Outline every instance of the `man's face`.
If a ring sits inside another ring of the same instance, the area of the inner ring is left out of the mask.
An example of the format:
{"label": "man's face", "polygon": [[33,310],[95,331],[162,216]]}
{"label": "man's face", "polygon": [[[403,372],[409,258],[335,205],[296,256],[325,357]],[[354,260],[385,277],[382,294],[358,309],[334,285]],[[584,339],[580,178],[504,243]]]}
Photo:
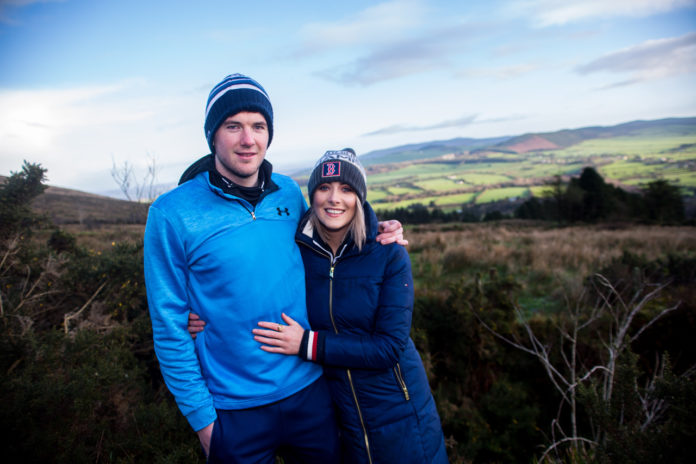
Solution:
{"label": "man's face", "polygon": [[214,136],[215,166],[219,173],[241,186],[252,187],[257,184],[259,168],[264,159],[268,144],[269,134],[266,121],[262,114],[254,112],[241,112],[227,118],[217,130]]}

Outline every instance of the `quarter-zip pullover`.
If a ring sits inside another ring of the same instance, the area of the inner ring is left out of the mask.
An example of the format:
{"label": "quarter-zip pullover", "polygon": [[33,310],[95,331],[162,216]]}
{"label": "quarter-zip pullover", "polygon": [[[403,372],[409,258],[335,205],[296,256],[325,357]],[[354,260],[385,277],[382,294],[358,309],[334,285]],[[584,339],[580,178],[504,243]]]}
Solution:
{"label": "quarter-zip pullover", "polygon": [[[280,315],[284,312],[300,323],[308,324],[305,302],[305,284],[301,257],[294,236],[299,219],[307,208],[297,183],[285,176],[272,174],[271,180],[276,189],[266,189],[256,205],[223,191],[210,183],[208,172],[198,172],[192,179],[158,198],[150,208],[145,235],[145,277],[156,352],[165,381],[194,430],[198,430],[213,422],[217,416],[215,409],[243,409],[272,403],[298,392],[319,378],[322,368],[294,357],[264,352],[253,338],[252,331],[261,320],[282,322]],[[193,341],[187,331],[188,311],[193,311],[208,323],[205,330]]]}

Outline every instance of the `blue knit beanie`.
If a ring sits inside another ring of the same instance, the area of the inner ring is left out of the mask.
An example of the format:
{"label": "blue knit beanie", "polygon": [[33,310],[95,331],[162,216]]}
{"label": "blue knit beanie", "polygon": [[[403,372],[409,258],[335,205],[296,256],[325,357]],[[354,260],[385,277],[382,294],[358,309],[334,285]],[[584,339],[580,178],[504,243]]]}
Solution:
{"label": "blue knit beanie", "polygon": [[214,152],[213,142],[215,133],[226,118],[243,111],[256,112],[263,114],[267,124],[269,134],[268,145],[270,145],[273,135],[273,110],[268,95],[262,86],[250,77],[236,73],[226,77],[212,89],[209,95],[206,106],[204,129],[206,138],[211,151]]}

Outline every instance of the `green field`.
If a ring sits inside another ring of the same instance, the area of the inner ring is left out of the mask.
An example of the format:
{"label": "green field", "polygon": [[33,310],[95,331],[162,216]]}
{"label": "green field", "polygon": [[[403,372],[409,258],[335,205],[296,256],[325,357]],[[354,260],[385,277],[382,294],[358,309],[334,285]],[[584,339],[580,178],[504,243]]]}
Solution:
{"label": "green field", "polygon": [[437,197],[434,201],[437,206],[454,205],[459,205],[469,203],[473,200],[476,194],[474,193],[465,193],[463,194],[449,195]]}
{"label": "green field", "polygon": [[391,186],[387,188],[387,189],[391,195],[405,195],[410,194],[419,193],[423,190],[412,187],[396,185],[397,186]]}
{"label": "green field", "polygon": [[480,194],[477,198],[477,203],[486,203],[503,200],[510,198],[515,198],[527,196],[529,193],[529,189],[525,187],[507,187],[509,188],[487,189]]}
{"label": "green field", "polygon": [[468,183],[463,180],[463,176],[450,176],[446,177],[440,177],[417,182],[414,184],[422,189],[431,191],[442,192],[461,189],[470,186]]}
{"label": "green field", "polygon": [[547,185],[557,176],[577,176],[585,166],[594,166],[605,179],[619,186],[642,187],[657,179],[664,179],[682,187],[686,196],[696,193],[696,135],[668,136],[658,134],[654,136],[631,136],[591,139],[561,150],[548,150],[517,154],[493,152],[480,154],[460,154],[453,159],[440,162],[428,161],[397,164],[393,169],[369,175],[370,200],[379,202],[379,208],[396,208],[418,203],[425,205],[444,207],[469,203],[481,204],[532,195],[541,197],[549,189]]}
{"label": "green field", "polygon": [[685,196],[696,196],[696,119],[691,118],[680,121],[656,121],[650,124],[615,126],[602,131],[588,127],[581,132],[563,131],[540,135],[562,146],[576,142],[562,149],[529,151],[525,153],[513,153],[504,145],[483,148],[479,145],[472,149],[445,147],[438,151],[430,146],[408,148],[401,152],[394,151],[384,158],[370,157],[368,165],[368,199],[383,209],[407,206],[416,203],[447,208],[464,204],[482,204],[533,195],[541,198],[548,189],[548,185],[559,176],[565,181],[580,174],[585,167],[593,167],[610,184],[629,189],[644,188],[651,182],[662,179],[679,186]]}

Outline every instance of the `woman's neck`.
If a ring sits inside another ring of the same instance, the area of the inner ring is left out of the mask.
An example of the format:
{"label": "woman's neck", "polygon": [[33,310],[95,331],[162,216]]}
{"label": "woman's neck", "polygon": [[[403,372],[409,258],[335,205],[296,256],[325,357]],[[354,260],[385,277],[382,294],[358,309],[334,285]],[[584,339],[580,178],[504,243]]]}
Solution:
{"label": "woman's neck", "polygon": [[326,230],[326,235],[328,239],[327,244],[331,249],[334,255],[336,255],[340,246],[343,242],[345,238],[347,231],[343,230],[336,231],[332,231]]}

